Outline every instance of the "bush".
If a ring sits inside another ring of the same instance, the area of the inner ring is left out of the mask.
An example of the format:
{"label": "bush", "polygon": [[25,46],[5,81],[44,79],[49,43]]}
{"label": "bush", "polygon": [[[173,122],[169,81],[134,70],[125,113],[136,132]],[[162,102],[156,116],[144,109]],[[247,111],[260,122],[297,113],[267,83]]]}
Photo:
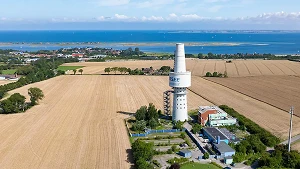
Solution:
{"label": "bush", "polygon": [[203,156],[204,159],[209,159],[209,153],[207,152],[205,152]]}
{"label": "bush", "polygon": [[173,164],[176,163],[180,164],[190,161],[186,158],[178,158],[176,157],[167,161],[169,164]]}
{"label": "bush", "polygon": [[209,72],[207,72],[205,76],[206,77],[212,77],[213,75]]}
{"label": "bush", "polygon": [[196,134],[200,132],[202,128],[202,126],[198,123],[194,124],[192,127],[192,131],[191,129],[192,133]]}

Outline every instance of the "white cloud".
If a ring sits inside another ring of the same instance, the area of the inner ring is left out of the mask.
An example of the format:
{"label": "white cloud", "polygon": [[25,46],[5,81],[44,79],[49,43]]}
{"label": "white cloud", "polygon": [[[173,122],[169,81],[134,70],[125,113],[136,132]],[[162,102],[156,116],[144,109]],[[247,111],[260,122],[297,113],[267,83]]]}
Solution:
{"label": "white cloud", "polygon": [[125,5],[130,3],[130,0],[98,0],[97,3],[99,6],[116,6]]}
{"label": "white cloud", "polygon": [[178,16],[174,13],[168,15],[171,17],[176,17]]}
{"label": "white cloud", "polygon": [[143,20],[141,21],[164,21],[165,19],[163,17],[159,16],[155,16],[147,17],[143,16],[141,19]]}
{"label": "white cloud", "polygon": [[124,20],[129,19],[129,17],[125,15],[116,14],[113,16],[117,19]]}

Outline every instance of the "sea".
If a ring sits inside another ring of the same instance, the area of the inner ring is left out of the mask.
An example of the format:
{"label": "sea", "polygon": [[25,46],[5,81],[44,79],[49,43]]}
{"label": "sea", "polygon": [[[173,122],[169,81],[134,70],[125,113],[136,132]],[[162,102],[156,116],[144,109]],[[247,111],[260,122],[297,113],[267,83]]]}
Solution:
{"label": "sea", "polygon": [[81,31],[77,30],[61,31],[0,31],[0,49],[11,49],[23,51],[52,50],[63,48],[84,47],[100,47],[118,49],[123,49],[139,47],[140,50],[145,52],[174,53],[176,43],[186,43],[185,47],[186,53],[194,54],[211,52],[217,54],[253,53],[257,53],[286,54],[300,54],[300,32],[294,31],[177,31],[171,30],[131,31],[111,31],[107,30],[95,31]]}

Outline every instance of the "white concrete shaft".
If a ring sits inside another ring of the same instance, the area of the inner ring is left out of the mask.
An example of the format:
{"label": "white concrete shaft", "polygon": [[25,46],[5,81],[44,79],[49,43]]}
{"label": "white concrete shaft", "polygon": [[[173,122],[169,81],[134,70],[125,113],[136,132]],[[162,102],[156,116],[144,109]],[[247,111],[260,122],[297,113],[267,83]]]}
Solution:
{"label": "white concrete shaft", "polygon": [[174,63],[174,71],[175,73],[186,72],[185,54],[184,44],[180,43],[176,44],[176,49]]}
{"label": "white concrete shaft", "polygon": [[174,121],[183,121],[188,120],[187,107],[187,103],[186,88],[174,88],[173,106],[173,110],[172,119]]}

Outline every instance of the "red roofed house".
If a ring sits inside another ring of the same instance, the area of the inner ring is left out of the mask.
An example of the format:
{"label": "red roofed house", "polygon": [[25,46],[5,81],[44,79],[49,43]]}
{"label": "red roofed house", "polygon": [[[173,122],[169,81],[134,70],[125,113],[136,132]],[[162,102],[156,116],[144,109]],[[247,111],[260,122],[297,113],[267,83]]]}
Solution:
{"label": "red roofed house", "polygon": [[237,119],[230,116],[224,111],[217,106],[200,106],[198,115],[198,119],[199,123],[203,126],[208,126],[212,127],[225,126],[235,125],[237,123]]}
{"label": "red roofed house", "polygon": [[84,54],[80,53],[72,53],[72,57],[80,57],[80,58],[84,57]]}
{"label": "red roofed house", "polygon": [[198,122],[203,126],[205,126],[209,119],[209,115],[212,114],[216,114],[217,112],[217,110],[213,109],[206,109],[202,107],[200,107],[198,117]]}

